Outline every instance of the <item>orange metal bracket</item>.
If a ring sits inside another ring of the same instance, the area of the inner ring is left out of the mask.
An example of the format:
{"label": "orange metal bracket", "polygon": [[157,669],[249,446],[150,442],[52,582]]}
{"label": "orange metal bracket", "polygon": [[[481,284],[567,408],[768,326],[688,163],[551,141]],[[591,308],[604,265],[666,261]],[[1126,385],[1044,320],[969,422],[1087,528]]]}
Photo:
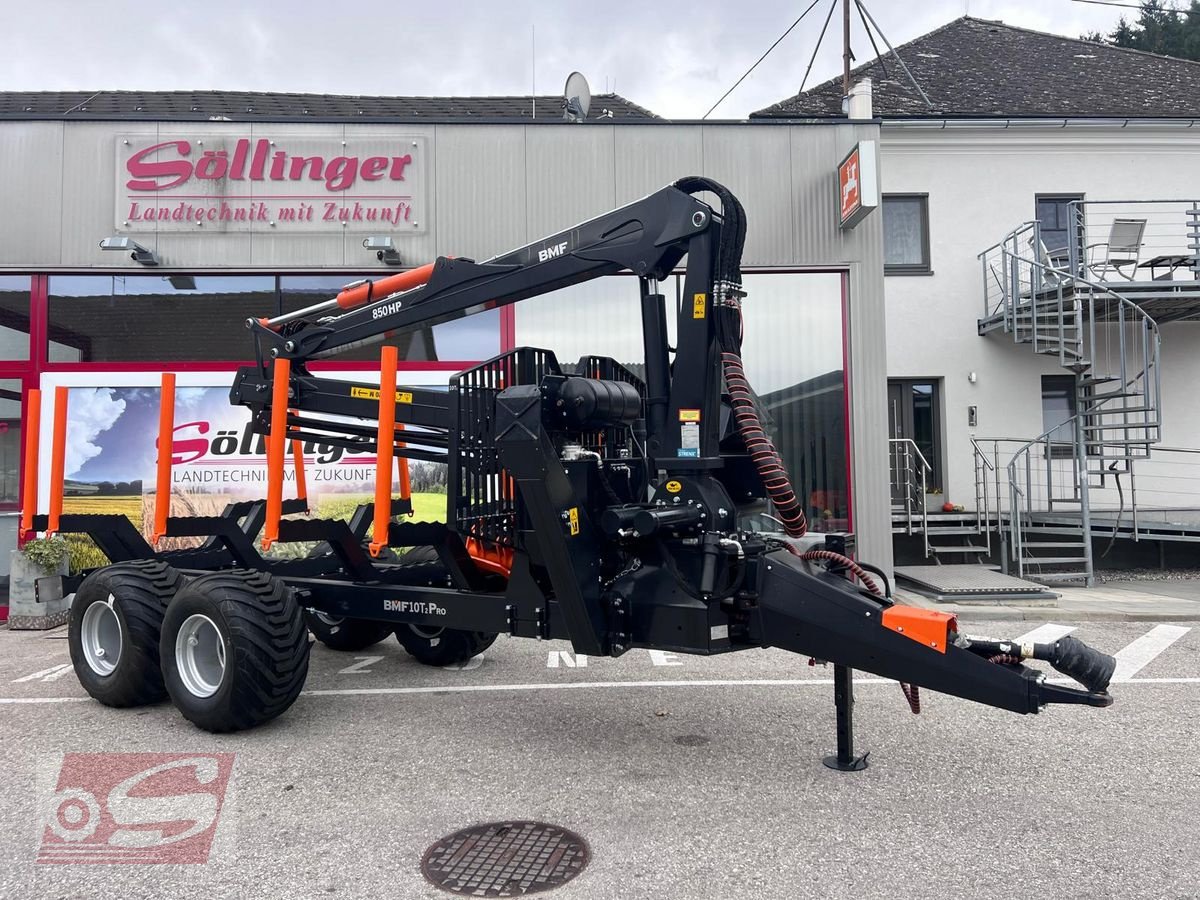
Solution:
{"label": "orange metal bracket", "polygon": [[271,417],[267,451],[268,487],[265,519],[261,544],[264,552],[268,551],[274,543],[278,541],[279,525],[282,513],[282,495],[287,434],[288,394],[290,383],[290,360],[278,357],[274,363]]}
{"label": "orange metal bracket", "polygon": [[56,386],[55,391],[55,409],[52,440],[51,483],[50,505],[47,532],[48,536],[58,532],[63,503],[65,472],[65,450],[67,423],[67,413],[69,389],[65,386]]}
{"label": "orange metal bracket", "polygon": [[881,616],[883,626],[942,653],[946,653],[950,633],[957,630],[957,620],[955,615],[937,611],[900,605],[895,605],[885,609]]}
{"label": "orange metal bracket", "polygon": [[368,546],[372,557],[377,557],[388,544],[388,537],[391,515],[392,464],[395,438],[396,373],[398,361],[398,351],[394,345],[385,345],[381,351],[379,404],[377,442],[376,485],[374,507],[373,539]]}
{"label": "orange metal bracket", "polygon": [[173,446],[175,388],[175,373],[163,373],[161,381],[159,431],[157,446],[157,475],[152,543],[156,545],[167,533],[167,522],[170,512],[172,486],[171,477]]}
{"label": "orange metal bracket", "polygon": [[33,530],[33,518],[36,513],[38,502],[38,483],[41,398],[41,390],[32,388],[27,395],[24,424],[25,432],[25,441],[23,495],[23,508],[20,529],[22,540]]}

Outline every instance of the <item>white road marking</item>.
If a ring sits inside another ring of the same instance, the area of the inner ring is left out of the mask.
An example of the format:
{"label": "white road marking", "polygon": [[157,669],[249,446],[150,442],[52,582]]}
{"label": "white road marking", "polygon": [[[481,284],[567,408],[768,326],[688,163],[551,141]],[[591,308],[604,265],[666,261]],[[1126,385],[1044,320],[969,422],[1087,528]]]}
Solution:
{"label": "white road marking", "polygon": [[559,668],[561,663],[562,667],[574,668],[577,667],[587,667],[588,663],[588,658],[586,654],[574,654],[570,651],[561,650],[557,651],[548,651],[548,655],[546,665],[547,668]]}
{"label": "white road marking", "polygon": [[1051,623],[1047,623],[1036,628],[1029,632],[1014,639],[1015,643],[1021,644],[1032,643],[1052,643],[1065,636],[1075,630],[1075,626],[1068,626]]}
{"label": "white road marking", "polygon": [[678,660],[678,654],[671,653],[659,650],[650,649],[648,652],[654,666],[683,666],[682,662]]}
{"label": "white road marking", "polygon": [[38,680],[48,681],[56,679],[73,668],[71,663],[65,663],[48,668],[17,679],[14,679],[12,683],[20,683]]}
{"label": "white road marking", "polygon": [[384,656],[366,656],[354,658],[359,661],[338,671],[337,674],[369,674],[369,667],[383,660]]}
{"label": "white road marking", "polygon": [[1189,631],[1190,627],[1160,624],[1144,635],[1138,638],[1114,655],[1117,663],[1112,682],[1126,682],[1171,645]]}
{"label": "white road marking", "polygon": [[460,664],[455,664],[439,667],[445,671],[471,671],[480,667],[484,661],[484,654],[481,653]]}
{"label": "white road marking", "polygon": [[[593,682],[575,682],[475,685],[446,685],[415,687],[305,690],[301,693],[306,696],[346,696],[457,693],[480,693],[512,691],[568,690],[596,688],[674,688],[697,687],[809,687],[834,685],[834,679],[815,679],[691,680],[664,680]],[[58,697],[0,698],[0,705],[18,705],[57,704],[77,702],[91,702],[91,697]],[[1133,678],[1123,683],[1128,685],[1183,684],[1200,684],[1200,677]],[[855,677],[854,685],[895,685],[893,680]],[[1069,678],[1054,678],[1047,681],[1062,684],[1076,684]]]}

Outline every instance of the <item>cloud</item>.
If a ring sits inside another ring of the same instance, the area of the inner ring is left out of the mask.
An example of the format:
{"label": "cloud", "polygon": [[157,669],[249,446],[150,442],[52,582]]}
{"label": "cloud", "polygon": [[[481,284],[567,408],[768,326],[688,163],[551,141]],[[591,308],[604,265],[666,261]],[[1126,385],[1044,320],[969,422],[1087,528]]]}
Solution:
{"label": "cloud", "polygon": [[83,467],[86,462],[102,452],[102,448],[94,442],[98,436],[112,427],[125,410],[126,404],[124,400],[114,398],[115,391],[110,388],[72,388],[69,398],[65,465],[65,477],[72,477]]}

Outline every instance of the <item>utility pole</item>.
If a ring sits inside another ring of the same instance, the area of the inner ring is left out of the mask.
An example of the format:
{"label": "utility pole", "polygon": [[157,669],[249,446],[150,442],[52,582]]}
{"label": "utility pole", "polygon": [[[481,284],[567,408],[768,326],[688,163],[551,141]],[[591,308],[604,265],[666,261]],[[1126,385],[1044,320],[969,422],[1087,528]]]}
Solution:
{"label": "utility pole", "polygon": [[848,96],[850,91],[851,53],[850,36],[850,6],[851,0],[843,0],[843,97]]}

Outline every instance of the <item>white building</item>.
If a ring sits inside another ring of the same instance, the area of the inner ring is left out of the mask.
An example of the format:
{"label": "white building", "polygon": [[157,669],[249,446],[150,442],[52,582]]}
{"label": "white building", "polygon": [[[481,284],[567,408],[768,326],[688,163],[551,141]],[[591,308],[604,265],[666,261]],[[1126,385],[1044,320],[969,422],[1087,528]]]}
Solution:
{"label": "white building", "polygon": [[[874,115],[880,118],[889,391],[893,438],[911,438],[929,462],[930,511],[949,501],[973,511],[982,506],[1028,505],[1034,513],[1080,514],[1080,493],[1090,502],[1095,538],[1117,528],[1120,537],[1197,537],[1200,501],[1200,456],[1163,449],[1200,447],[1200,421],[1195,394],[1200,378],[1200,279],[1197,202],[1200,192],[1200,64],[962,17],[897,49],[929,104],[890,55],[858,68],[853,80],[872,79]],[[1091,477],[1091,490],[1081,492],[1072,469],[1070,423],[1018,460],[1016,485],[1008,484],[1007,463],[1021,444],[984,442],[985,438],[1033,439],[1072,417],[1079,390],[1086,408],[1086,466],[1123,474]],[[840,77],[754,115],[796,119],[844,116]],[[972,439],[1000,470],[998,479],[977,457]],[[894,490],[902,494],[905,466],[893,464]],[[943,561],[976,561],[960,549],[941,554]],[[1030,297],[1035,298],[1037,350],[1031,330]],[[1084,557],[1080,547],[1041,554]],[[964,543],[932,535],[933,546]],[[1161,335],[1161,353],[1155,356],[1154,333]],[[1006,254],[994,247],[1009,235]],[[1001,307],[1009,299],[1007,328]],[[1126,396],[1093,399],[1109,391]]]}

